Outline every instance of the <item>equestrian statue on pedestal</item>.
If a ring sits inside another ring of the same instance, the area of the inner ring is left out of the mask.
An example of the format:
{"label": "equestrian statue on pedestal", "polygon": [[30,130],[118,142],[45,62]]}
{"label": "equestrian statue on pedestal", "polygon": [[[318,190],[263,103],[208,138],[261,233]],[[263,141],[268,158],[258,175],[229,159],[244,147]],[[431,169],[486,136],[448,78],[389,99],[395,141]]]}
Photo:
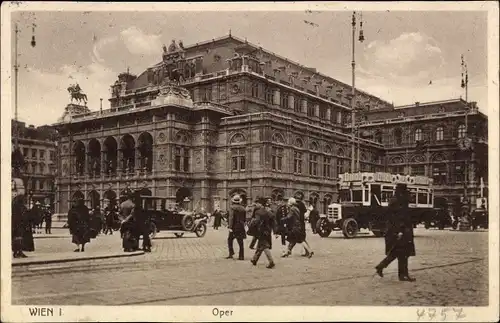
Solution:
{"label": "equestrian statue on pedestal", "polygon": [[86,94],[83,93],[78,83],[76,84],[71,86],[67,88],[69,95],[70,93],[71,99],[71,103],[73,103],[73,99],[77,102],[82,102],[82,100],[85,106],[87,103],[87,98]]}

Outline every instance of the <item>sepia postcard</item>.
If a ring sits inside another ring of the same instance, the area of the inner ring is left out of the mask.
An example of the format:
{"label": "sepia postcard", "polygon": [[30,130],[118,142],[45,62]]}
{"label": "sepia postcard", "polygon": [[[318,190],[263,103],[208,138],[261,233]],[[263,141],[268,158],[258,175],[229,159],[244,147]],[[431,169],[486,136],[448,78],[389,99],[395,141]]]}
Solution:
{"label": "sepia postcard", "polygon": [[208,3],[46,2],[10,1],[1,5],[1,321],[6,322],[213,322],[315,321],[498,322],[499,316],[499,4],[491,1],[449,2],[212,2]]}

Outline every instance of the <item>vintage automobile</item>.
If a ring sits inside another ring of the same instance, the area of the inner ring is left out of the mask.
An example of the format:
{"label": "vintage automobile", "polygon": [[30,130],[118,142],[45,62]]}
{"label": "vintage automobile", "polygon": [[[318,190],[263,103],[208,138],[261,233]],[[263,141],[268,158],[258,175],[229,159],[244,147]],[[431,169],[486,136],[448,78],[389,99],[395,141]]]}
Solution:
{"label": "vintage automobile", "polygon": [[424,224],[426,229],[433,228],[438,228],[440,231],[447,227],[453,227],[453,220],[448,211],[448,205],[447,200],[441,197],[435,197],[434,202],[434,207],[432,212],[430,212],[428,217],[424,220]]}
{"label": "vintage automobile", "polygon": [[482,208],[478,208],[471,212],[472,224],[472,230],[476,230],[478,228],[488,229],[488,212],[486,209]]}
{"label": "vintage automobile", "polygon": [[200,212],[193,212],[177,209],[174,205],[167,206],[167,199],[163,197],[145,196],[141,196],[142,206],[143,210],[148,214],[150,222],[150,237],[154,238],[159,231],[172,231],[176,237],[182,237],[187,232],[191,232],[195,233],[197,237],[202,237],[206,234],[208,217],[207,215]]}

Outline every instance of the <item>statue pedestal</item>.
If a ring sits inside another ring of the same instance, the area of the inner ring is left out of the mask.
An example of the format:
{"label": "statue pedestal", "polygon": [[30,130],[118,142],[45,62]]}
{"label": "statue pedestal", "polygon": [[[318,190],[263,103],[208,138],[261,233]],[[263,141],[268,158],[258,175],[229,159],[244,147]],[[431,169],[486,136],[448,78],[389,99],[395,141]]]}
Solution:
{"label": "statue pedestal", "polygon": [[90,113],[91,111],[87,106],[70,103],[65,108],[65,110],[62,116],[59,120],[59,122],[66,122],[70,121],[72,116],[81,114]]}
{"label": "statue pedestal", "polygon": [[193,102],[187,89],[173,85],[170,85],[160,88],[160,93],[152,103],[152,105],[156,106],[161,105],[175,105],[193,108]]}

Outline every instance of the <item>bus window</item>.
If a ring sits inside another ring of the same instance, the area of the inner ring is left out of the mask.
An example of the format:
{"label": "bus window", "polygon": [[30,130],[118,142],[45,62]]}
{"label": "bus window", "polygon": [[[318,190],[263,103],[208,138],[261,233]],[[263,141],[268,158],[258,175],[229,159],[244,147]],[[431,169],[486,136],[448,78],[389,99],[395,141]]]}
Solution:
{"label": "bus window", "polygon": [[358,190],[352,190],[352,197],[353,195],[352,201],[355,202],[362,202],[362,190],[360,189]]}
{"label": "bus window", "polygon": [[387,203],[393,195],[393,191],[382,191],[381,196],[381,202]]}
{"label": "bus window", "polygon": [[423,190],[418,192],[418,204],[428,204],[428,192]]}
{"label": "bus window", "polygon": [[417,196],[417,190],[415,189],[409,189],[409,203],[412,204],[416,204]]}
{"label": "bus window", "polygon": [[365,189],[364,192],[364,197],[363,202],[368,202],[369,200],[369,195],[370,191],[367,189]]}

